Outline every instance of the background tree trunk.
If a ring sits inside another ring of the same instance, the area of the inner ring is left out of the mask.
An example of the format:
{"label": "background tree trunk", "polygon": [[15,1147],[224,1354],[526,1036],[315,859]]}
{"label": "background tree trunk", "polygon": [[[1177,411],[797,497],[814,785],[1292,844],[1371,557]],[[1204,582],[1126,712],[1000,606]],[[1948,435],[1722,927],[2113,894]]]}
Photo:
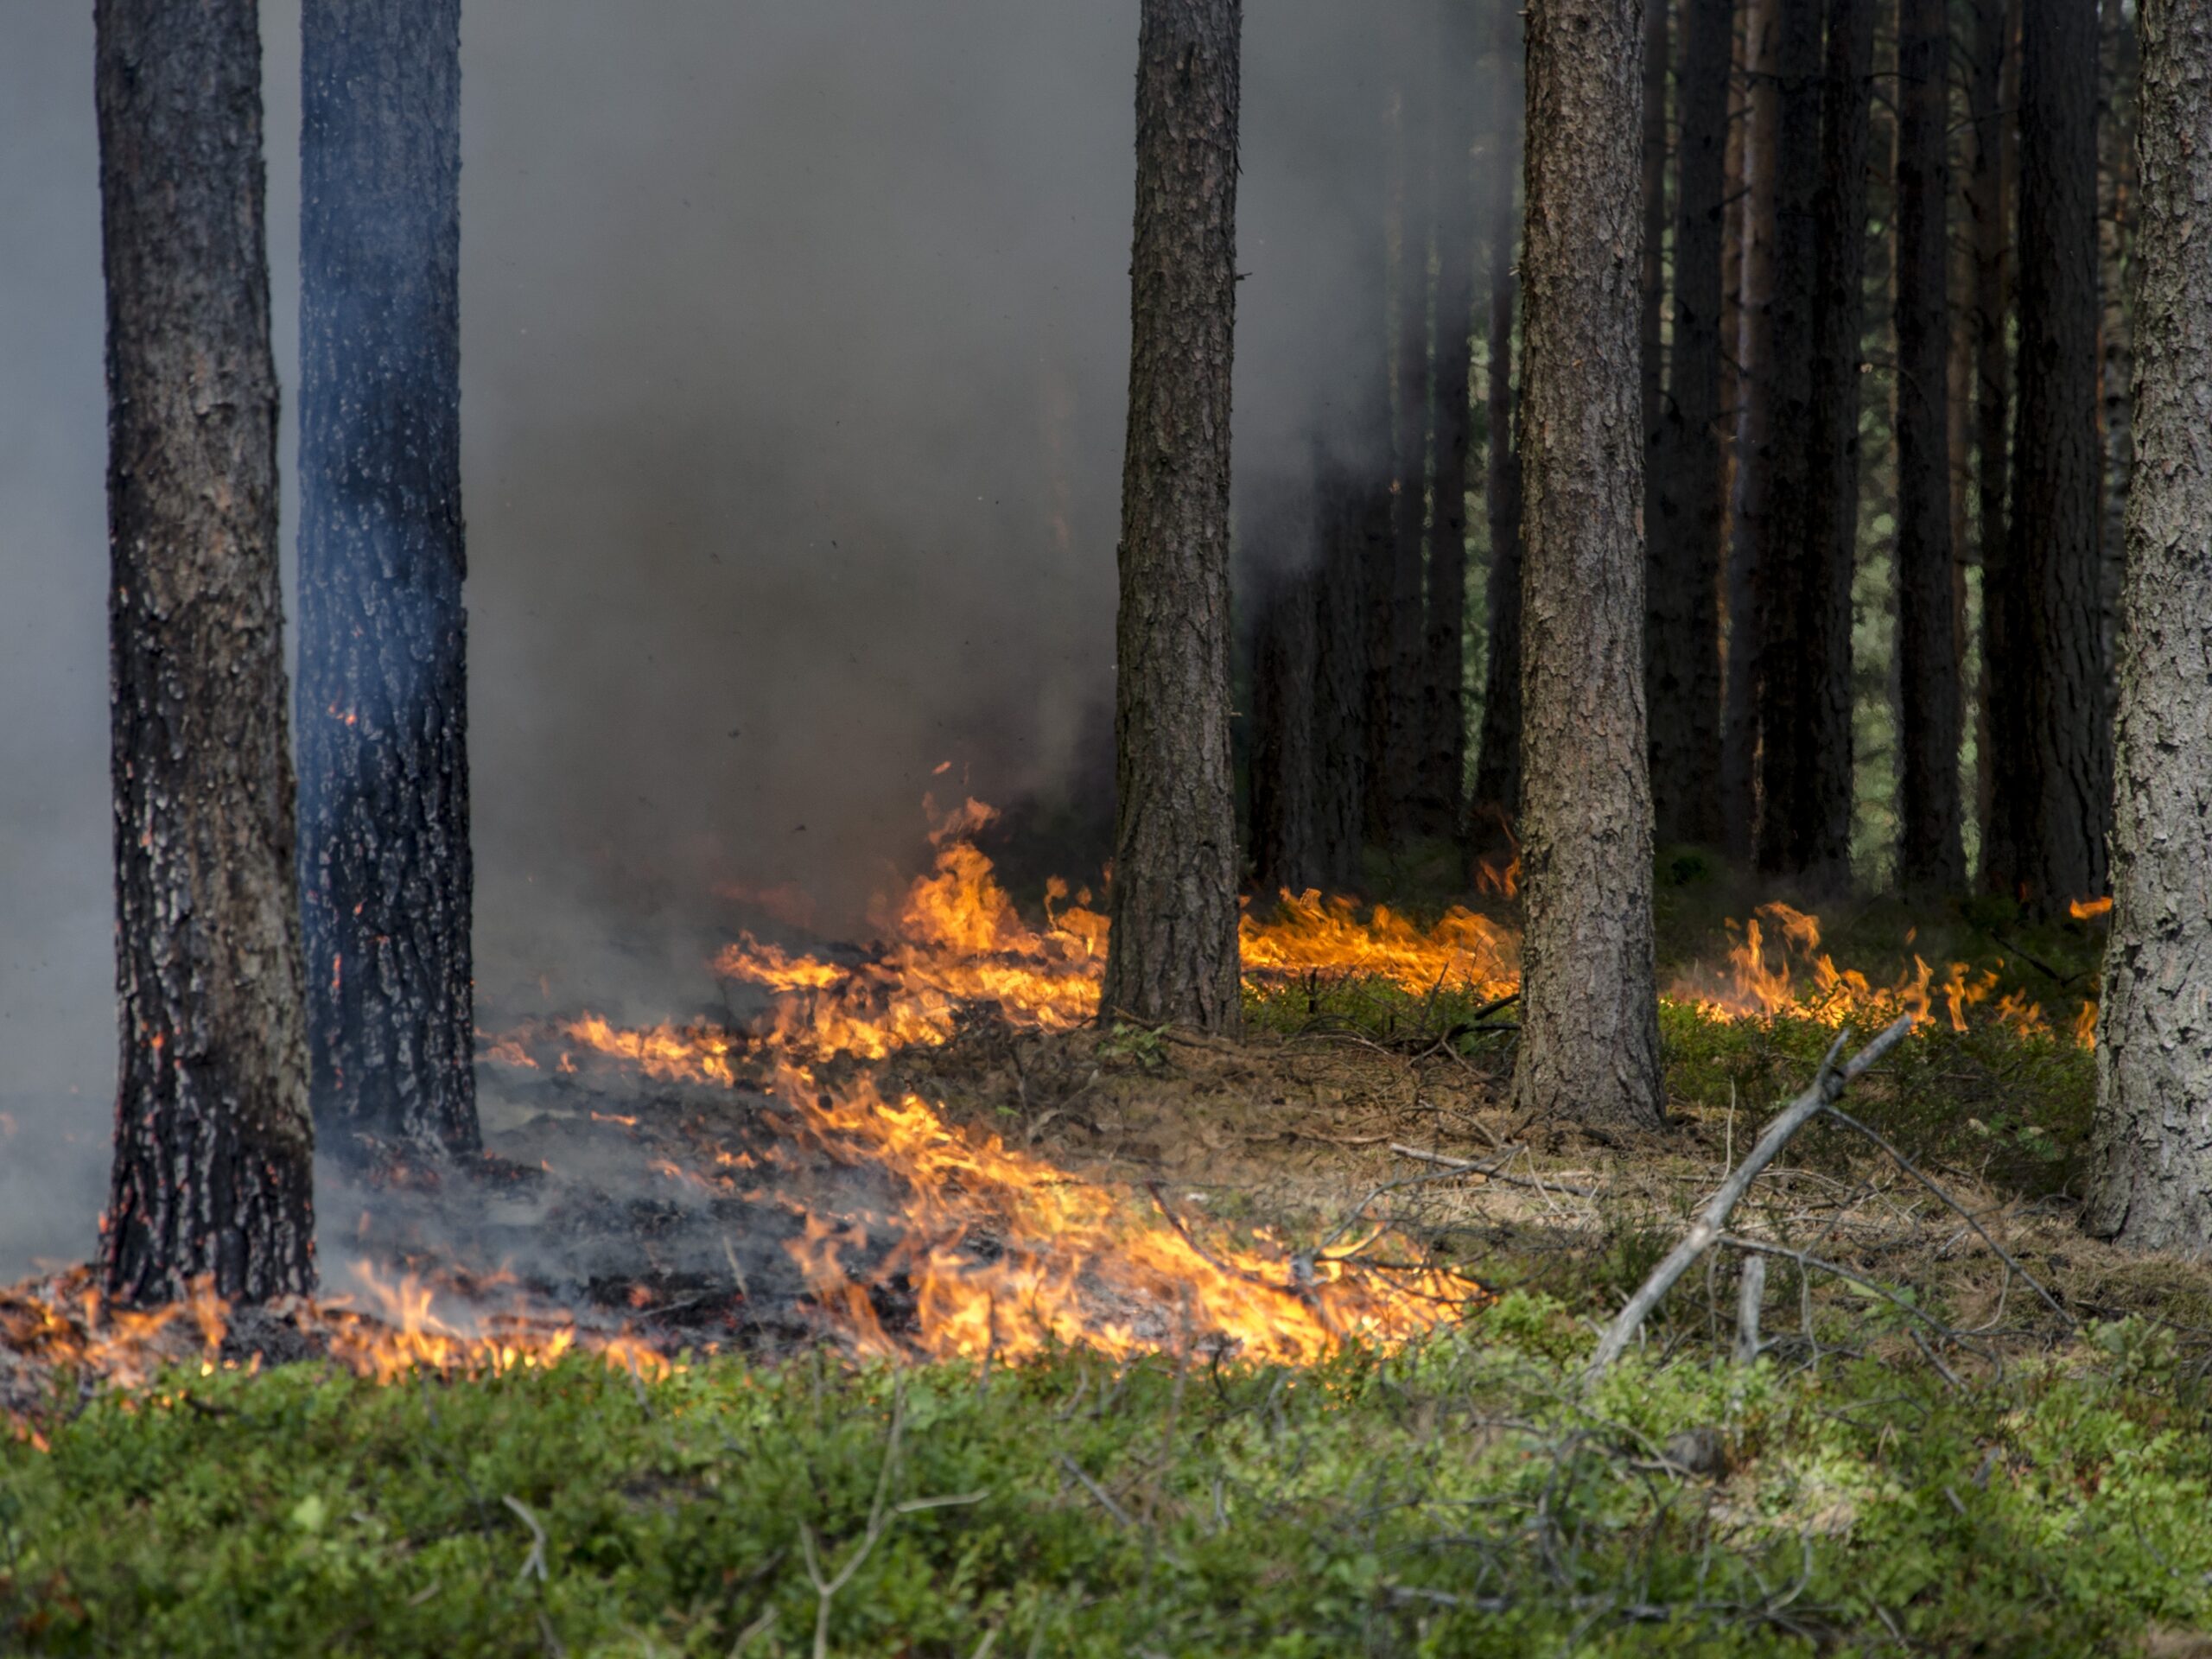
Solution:
{"label": "background tree trunk", "polygon": [[1901,760],[1898,880],[1904,886],[1956,890],[1965,882],[1959,783],[1960,713],[1951,531],[1948,200],[1948,30],[1943,0],[1900,0],[1899,118],[1896,175],[1896,290],[1898,535],[1897,547]]}
{"label": "background tree trunk", "polygon": [[[1382,726],[1378,737],[1375,834],[1382,845],[1394,849],[1421,830],[1417,778],[1423,737],[1422,668],[1426,631],[1423,597],[1429,431],[1430,238],[1433,213],[1429,133],[1432,112],[1425,76],[1408,70],[1398,79],[1392,161],[1392,453],[1388,554],[1387,620],[1380,632]],[[1408,8],[1405,61],[1412,61],[1415,43]]]}
{"label": "background tree trunk", "polygon": [[1328,462],[1320,470],[1321,563],[1310,598],[1314,607],[1315,671],[1313,694],[1316,882],[1331,892],[1349,893],[1361,887],[1360,860],[1365,795],[1368,582],[1371,569],[1364,527],[1365,480],[1341,462]]}
{"label": "background tree trunk", "polygon": [[1466,498],[1473,430],[1471,395],[1476,283],[1477,234],[1472,163],[1478,80],[1452,14],[1447,12],[1438,58],[1454,70],[1435,117],[1440,149],[1437,176],[1434,488],[1430,518],[1419,798],[1421,830],[1429,836],[1452,836],[1459,830],[1465,768]]}
{"label": "background tree trunk", "polygon": [[1268,563],[1253,574],[1254,619],[1249,715],[1250,843],[1255,886],[1263,897],[1282,889],[1296,893],[1321,885],[1316,841],[1315,681],[1318,666],[1317,601],[1313,573],[1286,568],[1291,550],[1280,541],[1261,537],[1256,551]]}
{"label": "background tree trunk", "polygon": [[1528,14],[1527,189],[1523,255],[1525,369],[1519,429],[1524,486],[1523,739],[1524,757],[1522,857],[1527,913],[1516,1098],[1522,1110],[1597,1124],[1656,1125],[1663,1120],[1653,966],[1652,851],[1641,650],[1644,613],[1639,302],[1640,207],[1637,162],[1641,126],[1639,0],[1535,0]]}
{"label": "background tree trunk", "polygon": [[2008,334],[2012,280],[2010,220],[2017,129],[2017,0],[1974,0],[1968,103],[1974,131],[1974,163],[1965,197],[1972,223],[1975,353],[1975,516],[1982,584],[1980,680],[1975,698],[1980,868],[1986,880],[1997,870],[2016,868],[2020,856],[2012,845],[2012,824],[1994,809],[1995,753],[1999,742],[2020,742],[2020,734],[2003,729],[2005,717],[1992,696],[1992,663],[2005,658],[2017,598],[2005,577],[2009,482],[2011,376]]}
{"label": "background tree trunk", "polygon": [[1726,587],[1728,618],[1723,720],[1722,799],[1726,850],[1738,858],[1751,855],[1759,812],[1758,782],[1760,749],[1761,556],[1768,537],[1774,363],[1774,296],[1781,93],[1777,66],[1783,0],[1748,0],[1744,50],[1746,80],[1739,257],[1738,331],[1735,343],[1740,395],[1735,407],[1734,473]]}
{"label": "background tree trunk", "polygon": [[1654,453],[1660,474],[1645,525],[1651,541],[1646,672],[1656,836],[1659,843],[1721,844],[1719,582],[1725,503],[1720,430],[1722,265],[1728,92],[1734,19],[1732,0],[1684,0],[1685,39],[1680,78],[1674,327],[1660,441]]}
{"label": "background tree trunk", "polygon": [[2012,602],[1993,672],[1995,816],[2009,822],[1998,843],[2011,857],[1987,868],[1993,883],[2043,910],[2105,887],[2105,838],[2112,780],[2110,718],[2100,644],[2100,445],[2096,425],[2097,334],[2095,172],[2096,15],[2091,0],[2040,0],[2024,8],[2021,40],[2018,449],[2005,597]]}
{"label": "background tree trunk", "polygon": [[1140,22],[1130,402],[1123,488],[1117,649],[1116,851],[1101,1015],[1233,1033],[1242,1027],[1236,906],[1237,865],[1230,728],[1230,450],[1241,0],[1144,0]]}
{"label": "background tree trunk", "polygon": [[107,315],[111,728],[120,1061],[113,1182],[102,1229],[101,1273],[109,1295],[130,1303],[175,1300],[201,1274],[225,1297],[256,1300],[313,1288],[312,1130],[308,1100],[277,544],[276,391],[271,353],[264,209],[259,30],[252,0],[213,0],[188,8],[154,0],[99,0],[95,65]]}
{"label": "background tree trunk", "polygon": [[302,900],[306,954],[311,1099],[326,1147],[353,1154],[377,1141],[466,1154],[480,1147],[474,1096],[472,928],[459,386],[459,0],[305,0],[302,20],[299,738]]}
{"label": "background tree trunk", "polygon": [[1519,207],[1514,183],[1519,162],[1518,123],[1510,115],[1521,103],[1519,14],[1510,7],[1499,7],[1497,15],[1495,107],[1506,114],[1493,167],[1485,385],[1487,441],[1485,503],[1490,551],[1486,583],[1488,642],[1484,702],[1475,784],[1471,843],[1479,850],[1491,842],[1509,842],[1521,811],[1522,565],[1521,536],[1521,474],[1513,364]]}
{"label": "background tree trunk", "polygon": [[2212,1242],[2212,883],[2203,827],[2212,814],[2212,699],[2205,696],[2212,626],[2212,463],[2205,451],[2205,411],[2212,406],[2212,245],[2202,217],[2212,188],[2212,16],[2188,0],[2144,0],[2139,15],[2141,63],[2134,414],[2135,470],[2127,512],[2127,564],[2113,849],[2113,912],[2097,1039],[2099,1095],[2086,1225],[2139,1249],[2201,1252]]}
{"label": "background tree trunk", "polygon": [[[1764,457],[1766,513],[1752,525],[1758,537],[1760,793],[1757,861],[1763,872],[1802,878],[1816,889],[1847,882],[1851,806],[1848,578],[1842,582],[1841,627],[1838,627],[1835,560],[1842,445],[1855,442],[1856,376],[1846,392],[1836,354],[1857,355],[1858,293],[1843,297],[1847,264],[1864,257],[1847,232],[1864,220],[1863,177],[1839,177],[1835,169],[1854,136],[1864,162],[1864,92],[1832,52],[1823,62],[1821,9],[1797,3],[1783,5],[1775,64],[1780,108],[1776,153],[1776,226],[1768,444]],[[1871,0],[1830,0],[1841,54],[1854,50],[1858,14]],[[1847,104],[1823,124],[1831,91]]]}

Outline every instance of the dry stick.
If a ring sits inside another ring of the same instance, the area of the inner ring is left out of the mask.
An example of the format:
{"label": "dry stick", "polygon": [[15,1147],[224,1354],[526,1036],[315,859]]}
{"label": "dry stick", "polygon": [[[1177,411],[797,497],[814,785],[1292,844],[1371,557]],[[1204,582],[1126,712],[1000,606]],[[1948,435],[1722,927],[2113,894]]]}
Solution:
{"label": "dry stick", "polygon": [[1811,1085],[1778,1114],[1743,1161],[1714,1194],[1684,1238],[1657,1267],[1605,1332],[1585,1375],[1585,1384],[1596,1382],[1624,1351],[1653,1308],[1697,1260],[1724,1236],[1729,1217],[1747,1190],[1800,1128],[1839,1097],[1845,1088],[1887,1054],[1912,1030],[1912,1016],[1904,1014],[1839,1071],[1834,1062],[1852,1033],[1840,1031],[1822,1062]]}
{"label": "dry stick", "polygon": [[[1456,1172],[1480,1175],[1491,1181],[1536,1190],[1546,1194],[1559,1193],[1579,1198],[1594,1198],[1600,1195],[1591,1190],[1515,1177],[1500,1173],[1503,1165],[1494,1167],[1391,1141],[1390,1151],[1417,1160],[1434,1164]],[[1498,1148],[1502,1152],[1522,1152],[1527,1148],[1518,1146]]]}
{"label": "dry stick", "polygon": [[1739,1289],[1738,1327],[1735,1353],[1737,1363],[1746,1366],[1755,1362],[1761,1352],[1760,1323],[1766,1279],[1766,1257],[1754,1254],[1745,1262]]}

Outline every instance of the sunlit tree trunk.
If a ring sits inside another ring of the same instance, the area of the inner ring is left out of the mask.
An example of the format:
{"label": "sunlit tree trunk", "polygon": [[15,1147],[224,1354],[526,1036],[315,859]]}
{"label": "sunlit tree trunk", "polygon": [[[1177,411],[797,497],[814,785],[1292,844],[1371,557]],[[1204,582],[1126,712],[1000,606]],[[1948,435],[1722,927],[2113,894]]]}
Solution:
{"label": "sunlit tree trunk", "polygon": [[311,1098],[325,1147],[356,1156],[377,1142],[465,1154],[480,1145],[474,1096],[470,821],[459,385],[459,0],[305,0],[302,19],[299,737],[302,899],[307,960]]}
{"label": "sunlit tree trunk", "polygon": [[1116,849],[1101,1016],[1233,1033],[1242,1026],[1236,906],[1237,868],[1230,727],[1230,424],[1235,288],[1234,238],[1241,0],[1143,0],[1141,20],[1128,429],[1124,467],[1117,648]]}
{"label": "sunlit tree trunk", "polygon": [[2101,648],[2100,551],[2101,454],[2096,424],[2097,327],[2095,166],[2096,16],[2093,0],[2034,0],[2023,10],[2020,131],[2018,436],[2008,553],[1999,601],[2010,605],[1992,671],[1994,816],[2006,825],[1986,870],[1992,884],[2042,910],[2103,888],[2111,780],[2110,717]]}
{"label": "sunlit tree trunk", "polygon": [[2212,181],[2212,12],[2199,0],[2144,0],[2139,15],[2141,66],[2133,487],[2126,512],[2127,555],[2111,875],[2114,903],[2098,1030],[2099,1096],[2086,1223],[2091,1230],[2139,1248],[2202,1253],[2212,1242],[2212,860],[2207,860],[2203,827],[2212,817],[2212,458],[2206,450],[2205,418],[2212,404],[2212,244],[2203,220]]}
{"label": "sunlit tree trunk", "polygon": [[1528,17],[1527,194],[1522,252],[1524,369],[1519,430],[1524,493],[1522,871],[1527,913],[1516,1098],[1522,1109],[1594,1124],[1655,1125],[1663,1120],[1653,960],[1651,833],[1642,666],[1644,569],[1639,282],[1642,231],[1637,168],[1642,100],[1639,0],[1534,0]]}
{"label": "sunlit tree trunk", "polygon": [[1656,832],[1659,842],[1721,843],[1719,584],[1724,517],[1720,395],[1723,226],[1728,208],[1725,171],[1728,92],[1734,16],[1732,0],[1685,0],[1678,152],[1673,336],[1654,480],[1647,486],[1646,531],[1651,542],[1646,675]]}
{"label": "sunlit tree trunk", "polygon": [[1900,0],[1899,106],[1896,175],[1896,292],[1898,530],[1896,556],[1901,700],[1898,879],[1909,887],[1957,889],[1965,880],[1958,766],[1960,729],[1951,517],[1947,126],[1949,40],[1943,0]]}
{"label": "sunlit tree trunk", "polygon": [[109,1295],[131,1303],[174,1300],[204,1274],[225,1297],[258,1300],[313,1288],[312,1128],[308,1109],[277,542],[277,394],[271,352],[264,226],[259,34],[252,0],[212,0],[188,8],[156,0],[99,0],[95,69],[107,326],[111,739],[120,1059],[112,1184],[102,1224],[101,1277]]}

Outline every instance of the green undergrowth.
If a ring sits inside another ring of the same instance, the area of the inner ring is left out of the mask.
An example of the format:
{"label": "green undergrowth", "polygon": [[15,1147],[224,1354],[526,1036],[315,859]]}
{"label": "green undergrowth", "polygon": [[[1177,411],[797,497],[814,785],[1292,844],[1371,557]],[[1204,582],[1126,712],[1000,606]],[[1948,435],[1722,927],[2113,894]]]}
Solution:
{"label": "green undergrowth", "polygon": [[1311,1372],[1070,1354],[1016,1368],[851,1369],[823,1357],[762,1369],[720,1359],[646,1384],[587,1360],[489,1380],[379,1388],[314,1367],[170,1380],[164,1404],[106,1395],[52,1432],[50,1454],[14,1443],[0,1452],[0,1651],[49,1654],[1444,1655],[1755,1655],[1867,1651],[2068,1655],[2133,1651],[2145,1630],[2185,1630],[2212,1618],[2212,1447],[2202,1396],[2164,1338],[2135,1324],[2100,1328],[2064,1352],[1954,1388],[1922,1366],[1830,1360],[1815,1371],[1635,1357],[1589,1396],[1577,1384],[1589,1333],[1556,1303],[1516,1294],[1452,1330],[1389,1357],[1355,1352]]}

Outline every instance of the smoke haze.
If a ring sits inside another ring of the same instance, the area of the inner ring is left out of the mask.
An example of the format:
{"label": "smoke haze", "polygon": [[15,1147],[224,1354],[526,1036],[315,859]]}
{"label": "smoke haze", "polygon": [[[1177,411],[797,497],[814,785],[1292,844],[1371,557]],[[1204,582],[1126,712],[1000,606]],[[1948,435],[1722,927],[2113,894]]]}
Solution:
{"label": "smoke haze", "polygon": [[[963,0],[957,6],[801,0],[469,0],[463,19],[462,360],[479,982],[488,1006],[590,1003],[615,1015],[682,1014],[712,996],[701,957],[731,910],[715,889],[798,883],[830,932],[857,926],[868,894],[899,883],[922,852],[922,797],[1052,799],[1076,775],[1111,699],[1116,538],[1126,376],[1136,0]],[[11,230],[0,270],[0,1278],[89,1250],[104,1185],[114,1062],[105,700],[105,409],[91,8],[23,5],[0,21],[0,209]],[[1246,11],[1237,381],[1239,490],[1295,489],[1314,437],[1380,368],[1380,13],[1338,0],[1250,0]],[[298,0],[264,4],[271,270],[279,369],[289,398],[296,340]],[[286,408],[286,563],[296,499]]]}

